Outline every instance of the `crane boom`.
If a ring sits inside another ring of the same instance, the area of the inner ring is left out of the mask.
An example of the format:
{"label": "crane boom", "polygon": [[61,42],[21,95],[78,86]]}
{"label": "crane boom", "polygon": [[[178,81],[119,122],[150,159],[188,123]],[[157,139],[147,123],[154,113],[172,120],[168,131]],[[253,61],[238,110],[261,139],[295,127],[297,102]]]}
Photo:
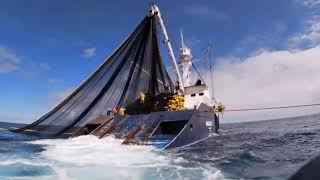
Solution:
{"label": "crane boom", "polygon": [[171,62],[173,65],[174,66],[174,70],[175,74],[179,89],[181,90],[182,94],[184,94],[184,87],[180,73],[178,67],[175,56],[174,55],[171,43],[169,39],[168,34],[165,27],[163,20],[161,16],[159,8],[154,4],[150,6],[149,16],[151,16],[155,15],[157,18],[161,29],[164,36],[164,43],[166,44]]}

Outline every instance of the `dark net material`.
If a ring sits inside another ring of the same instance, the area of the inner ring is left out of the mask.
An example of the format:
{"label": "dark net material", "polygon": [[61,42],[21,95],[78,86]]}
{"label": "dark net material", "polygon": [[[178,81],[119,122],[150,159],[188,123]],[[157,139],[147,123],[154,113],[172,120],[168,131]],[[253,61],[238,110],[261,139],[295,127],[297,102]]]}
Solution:
{"label": "dark net material", "polygon": [[37,133],[44,133],[50,135],[54,135],[71,134],[77,131],[89,121],[100,115],[106,115],[109,108],[118,107],[124,107],[139,98],[140,92],[151,94],[156,94],[162,92],[171,92],[174,86],[164,66],[160,53],[156,30],[156,19],[153,17],[146,17],[134,31],[107,60],[82,84],[70,95],[62,102],[58,106],[35,122],[22,129]]}

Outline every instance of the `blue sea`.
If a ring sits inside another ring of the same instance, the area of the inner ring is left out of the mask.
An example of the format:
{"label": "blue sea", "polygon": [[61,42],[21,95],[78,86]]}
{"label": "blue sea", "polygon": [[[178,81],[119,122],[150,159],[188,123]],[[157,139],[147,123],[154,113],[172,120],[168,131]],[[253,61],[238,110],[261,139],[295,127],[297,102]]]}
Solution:
{"label": "blue sea", "polygon": [[[57,179],[68,180],[121,179],[197,179],[287,179],[308,161],[316,157],[320,151],[320,115],[309,116],[275,120],[228,124],[222,125],[221,133],[214,136],[202,142],[186,148],[166,151],[162,151],[155,148],[143,146],[131,146],[121,145],[121,141],[110,137],[100,140],[93,136],[86,136],[70,139],[40,139],[34,136],[13,133],[5,130],[0,130],[0,179],[28,179],[32,180],[41,179],[55,180]],[[0,123],[0,127],[17,126],[12,124]]]}

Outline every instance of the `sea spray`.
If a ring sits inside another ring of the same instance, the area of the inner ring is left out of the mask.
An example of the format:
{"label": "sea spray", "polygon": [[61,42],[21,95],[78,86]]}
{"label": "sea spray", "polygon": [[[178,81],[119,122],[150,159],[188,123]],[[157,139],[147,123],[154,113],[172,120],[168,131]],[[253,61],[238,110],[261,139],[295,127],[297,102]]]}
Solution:
{"label": "sea spray", "polygon": [[94,136],[84,136],[70,139],[49,139],[33,141],[30,143],[34,144],[45,145],[45,150],[40,153],[43,159],[50,161],[52,169],[55,171],[55,176],[73,179],[216,179],[222,178],[220,171],[212,167],[202,166],[194,162],[190,162],[183,158],[175,156],[173,154],[150,147],[142,146],[127,146],[121,144],[122,140],[119,140],[109,137],[103,139],[99,139]]}

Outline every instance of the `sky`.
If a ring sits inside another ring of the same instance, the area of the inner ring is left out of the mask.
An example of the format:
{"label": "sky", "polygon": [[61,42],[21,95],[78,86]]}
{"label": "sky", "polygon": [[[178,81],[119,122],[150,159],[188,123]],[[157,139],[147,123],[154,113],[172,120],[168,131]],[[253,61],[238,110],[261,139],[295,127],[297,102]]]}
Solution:
{"label": "sky", "polygon": [[[123,40],[129,35],[148,12],[149,5],[153,2],[158,5],[165,21],[174,50],[177,54],[180,43],[180,32],[182,28],[187,46],[191,48],[194,59],[201,59],[209,43],[213,43],[214,79],[206,82],[213,82],[215,98],[226,105],[228,109],[320,103],[320,45],[320,0],[210,0],[193,1],[189,0],[134,1],[122,0],[113,1],[91,0],[64,1],[34,0],[27,1],[13,0],[2,0],[0,6],[0,121],[19,122],[32,122],[46,113],[74,89],[104,61]],[[248,121],[295,116],[320,112],[320,107],[275,111],[232,113],[225,113],[222,121],[229,122]],[[201,61],[194,64],[201,69]]]}

